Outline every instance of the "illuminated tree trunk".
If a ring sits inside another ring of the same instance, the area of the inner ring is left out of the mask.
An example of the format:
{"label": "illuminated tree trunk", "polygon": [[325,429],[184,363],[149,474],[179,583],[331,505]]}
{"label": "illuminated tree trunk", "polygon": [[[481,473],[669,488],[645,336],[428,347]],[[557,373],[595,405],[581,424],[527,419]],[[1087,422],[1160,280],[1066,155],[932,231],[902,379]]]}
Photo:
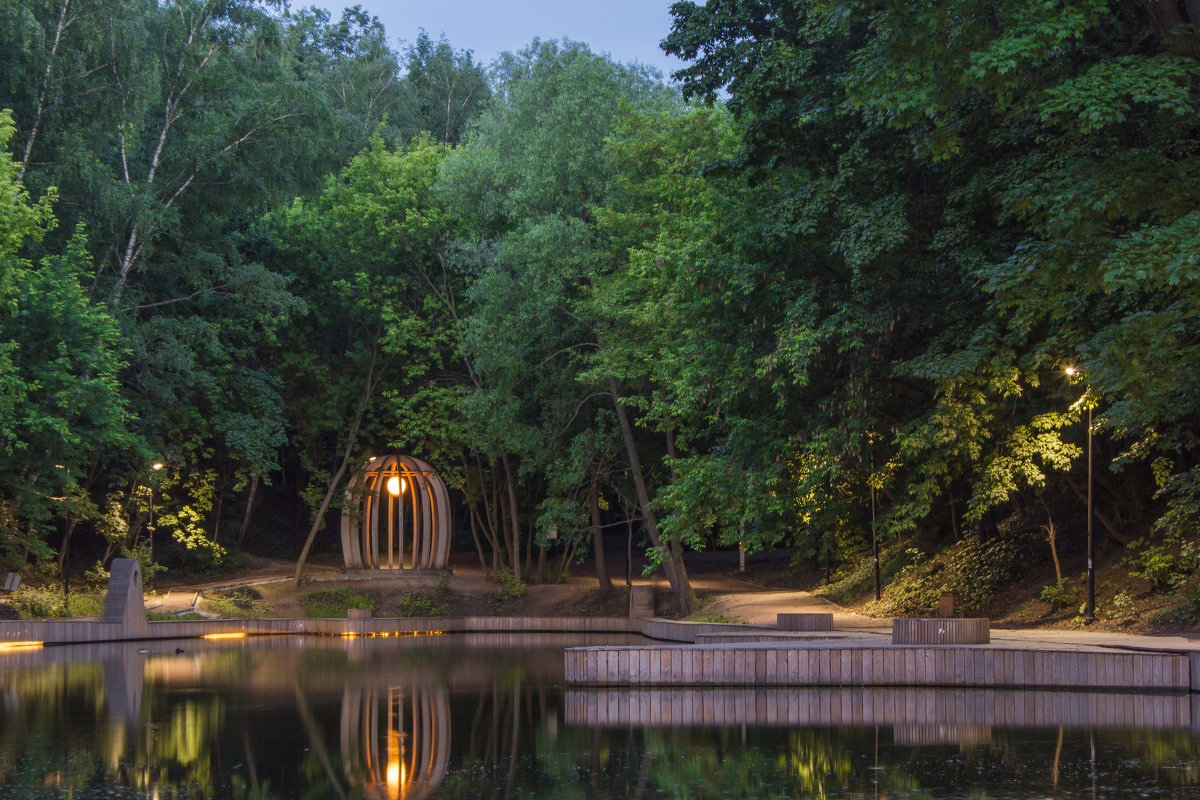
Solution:
{"label": "illuminated tree trunk", "polygon": [[589,505],[595,560],[595,566],[601,597],[607,596],[614,588],[607,571],[604,550],[599,503],[599,476],[593,476],[589,491]]}
{"label": "illuminated tree trunk", "polygon": [[662,554],[662,568],[676,596],[681,614],[685,616],[692,613],[696,605],[696,598],[687,576],[678,539],[674,538],[664,546],[663,540],[652,511],[633,431],[615,379],[610,377],[608,381],[625,446],[644,526],[653,546]]}

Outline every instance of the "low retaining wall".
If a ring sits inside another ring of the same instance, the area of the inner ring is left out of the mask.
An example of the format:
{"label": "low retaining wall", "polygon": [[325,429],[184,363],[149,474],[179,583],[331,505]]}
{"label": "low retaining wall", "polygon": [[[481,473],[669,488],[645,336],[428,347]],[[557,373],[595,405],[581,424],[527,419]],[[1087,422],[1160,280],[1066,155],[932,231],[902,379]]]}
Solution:
{"label": "low retaining wall", "polygon": [[776,628],[766,627],[756,627],[743,624],[679,621],[657,618],[637,620],[639,632],[646,637],[663,641],[693,644],[697,642],[699,636],[722,633],[738,633],[775,632]]}
{"label": "low retaining wall", "polygon": [[239,619],[156,621],[145,623],[144,634],[132,633],[120,624],[86,620],[56,621],[0,621],[0,642],[34,641],[49,644],[100,642],[128,640],[196,638],[215,634],[276,635],[299,634],[332,635],[359,635],[438,632],[451,633],[485,632],[494,633],[640,633],[639,621],[622,618],[569,618],[470,617],[453,619],[435,618],[303,619]]}
{"label": "low retaining wall", "polygon": [[565,676],[568,683],[598,685],[770,685],[851,686],[956,686],[1187,691],[1192,688],[1190,658],[1181,653],[949,647],[790,647],[779,645],[707,645],[691,647],[609,647],[577,648],[566,650]]}

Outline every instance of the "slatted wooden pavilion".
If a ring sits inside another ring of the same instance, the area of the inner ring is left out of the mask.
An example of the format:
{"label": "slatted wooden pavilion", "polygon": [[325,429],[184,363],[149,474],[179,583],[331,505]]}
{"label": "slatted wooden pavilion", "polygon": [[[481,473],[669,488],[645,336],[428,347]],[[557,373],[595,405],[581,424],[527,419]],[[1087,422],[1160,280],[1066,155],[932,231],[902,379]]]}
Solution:
{"label": "slatted wooden pavilion", "polygon": [[448,558],[452,532],[449,498],[445,484],[428,463],[412,456],[388,455],[373,458],[350,480],[341,519],[341,535],[346,568],[393,570],[423,570],[444,568]]}

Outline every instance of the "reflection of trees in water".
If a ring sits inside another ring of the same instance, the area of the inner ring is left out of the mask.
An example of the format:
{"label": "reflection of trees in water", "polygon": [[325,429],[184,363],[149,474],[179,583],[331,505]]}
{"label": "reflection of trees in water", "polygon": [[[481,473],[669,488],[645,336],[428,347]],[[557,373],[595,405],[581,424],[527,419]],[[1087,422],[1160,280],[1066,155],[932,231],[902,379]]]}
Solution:
{"label": "reflection of trees in water", "polygon": [[1200,782],[1200,737],[1186,730],[1100,730],[1095,735],[1098,768],[1094,770],[1089,729],[992,729],[988,741],[972,733],[963,744],[948,743],[945,729],[897,726],[662,727],[569,725],[563,698],[539,661],[509,650],[407,652],[393,647],[269,654],[251,650],[212,658],[151,658],[134,713],[114,716],[100,664],[54,665],[0,673],[0,797],[91,796],[146,794],[205,796],[233,800],[315,797],[348,800],[551,797],[578,800],[622,798],[918,798],[943,796],[957,787],[976,786],[980,797],[1090,796],[1093,772],[1098,776],[1098,797],[1148,789],[1163,796],[1187,797]]}

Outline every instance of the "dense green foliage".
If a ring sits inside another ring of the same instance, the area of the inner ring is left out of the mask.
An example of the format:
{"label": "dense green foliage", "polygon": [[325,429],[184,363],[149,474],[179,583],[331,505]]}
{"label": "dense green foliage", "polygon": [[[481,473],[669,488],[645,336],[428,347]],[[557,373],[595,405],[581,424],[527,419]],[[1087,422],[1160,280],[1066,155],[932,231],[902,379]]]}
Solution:
{"label": "dense green foliage", "polygon": [[355,589],[339,588],[337,589],[318,590],[305,593],[301,598],[306,614],[311,617],[322,618],[345,618],[349,609],[375,609],[375,601],[364,592]]}
{"label": "dense green foliage", "polygon": [[[604,531],[636,532],[652,565],[663,568],[685,612],[694,602],[681,556],[687,548],[788,546],[830,573],[878,539],[921,546],[907,572],[916,595],[888,602],[916,611],[941,589],[969,593],[975,607],[1043,552],[1055,561],[1052,601],[1067,602],[1058,550],[1078,564],[1087,478],[1085,420],[1092,419],[1097,521],[1103,548],[1131,547],[1127,566],[1146,590],[1187,593],[1200,566],[1200,400],[1200,40],[1191,4],[1063,0],[1054,3],[864,0],[676,3],[665,49],[686,59],[681,95],[644,68],[614,63],[577,42],[536,42],[483,70],[467,53],[421,34],[403,54],[393,51],[377,21],[354,9],[341,18],[249,0],[0,3],[0,332],[0,550],[12,562],[53,558],[64,571],[76,529],[90,562],[120,554],[211,570],[240,548],[292,555],[336,546],[327,522],[356,463],[393,448],[430,459],[458,493],[458,527],[488,571],[522,581],[552,578],[590,551],[605,589]],[[936,581],[921,553],[949,547]]]}

